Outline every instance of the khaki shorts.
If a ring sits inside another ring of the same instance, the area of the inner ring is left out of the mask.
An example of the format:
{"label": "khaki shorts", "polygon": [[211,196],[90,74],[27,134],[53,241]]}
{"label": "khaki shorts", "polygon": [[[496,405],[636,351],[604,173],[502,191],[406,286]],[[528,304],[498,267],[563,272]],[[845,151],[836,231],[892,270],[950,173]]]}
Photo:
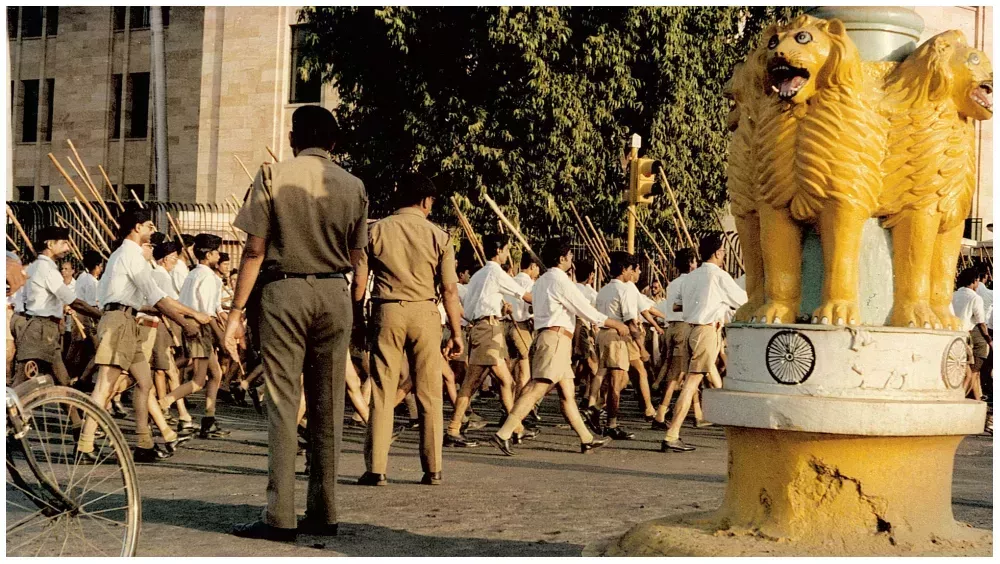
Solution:
{"label": "khaki shorts", "polygon": [[688,369],[689,373],[709,373],[715,365],[719,355],[721,343],[721,330],[714,325],[691,325],[688,343],[691,354]]}
{"label": "khaki shorts", "polygon": [[98,325],[97,331],[98,345],[94,360],[95,364],[114,366],[126,370],[136,362],[145,362],[139,336],[139,326],[134,317],[121,311],[109,311],[104,313]]}
{"label": "khaki shorts", "polygon": [[512,359],[519,360],[529,360],[530,348],[533,340],[529,322],[505,322],[508,345],[508,350],[513,352]]}
{"label": "khaki shorts", "polygon": [[19,361],[36,360],[52,364],[61,361],[63,333],[60,323],[48,318],[25,318],[25,324],[17,331],[15,360]]}
{"label": "khaki shorts", "polygon": [[623,337],[618,334],[616,330],[608,328],[603,328],[598,332],[597,341],[601,368],[621,370],[628,370],[630,366],[630,349],[629,344],[631,341],[631,337]]}
{"label": "khaki shorts", "polygon": [[990,346],[980,331],[978,327],[971,330],[971,337],[973,353],[973,356],[986,359],[989,355]]}
{"label": "khaki shorts", "polygon": [[198,334],[194,336],[184,335],[184,343],[188,358],[195,359],[204,359],[210,357],[214,347],[214,336],[210,325],[206,324],[200,326]]}
{"label": "khaki shorts", "polygon": [[139,322],[139,340],[144,359],[146,359],[147,363],[151,363],[153,352],[157,338],[157,329]]}
{"label": "khaki shorts", "polygon": [[170,362],[172,354],[173,339],[167,329],[166,323],[162,320],[155,331],[156,333],[150,361],[151,369],[155,371],[158,370],[167,371],[170,367]]}
{"label": "khaki shorts", "polygon": [[597,353],[596,336],[592,326],[581,319],[577,317],[576,327],[574,333],[574,357],[584,359],[597,359]]}
{"label": "khaki shorts", "polygon": [[667,375],[668,380],[673,380],[678,378],[683,374],[687,372],[690,359],[688,344],[691,329],[690,325],[682,321],[671,322],[665,333],[665,354],[669,365]]}
{"label": "khaki shorts", "polygon": [[503,323],[497,319],[490,320],[484,319],[471,326],[468,330],[469,334],[470,348],[468,363],[477,366],[494,366],[506,361],[508,354],[505,338]]}
{"label": "khaki shorts", "polygon": [[574,373],[572,367],[572,355],[573,343],[571,337],[559,331],[540,330],[536,332],[531,357],[531,378],[557,383],[565,379],[574,380]]}

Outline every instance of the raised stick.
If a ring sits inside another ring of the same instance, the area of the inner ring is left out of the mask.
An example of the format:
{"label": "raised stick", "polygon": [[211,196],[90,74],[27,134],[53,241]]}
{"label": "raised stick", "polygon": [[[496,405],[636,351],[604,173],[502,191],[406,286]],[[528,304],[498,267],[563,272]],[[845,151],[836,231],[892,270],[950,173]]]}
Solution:
{"label": "raised stick", "polygon": [[[92,219],[80,202],[80,200],[74,197],[74,202],[77,206],[79,210],[82,217],[87,220],[94,232],[98,234],[98,230]],[[112,252],[108,244],[104,239],[99,237],[97,239],[109,254]]]}
{"label": "raised stick", "polygon": [[718,212],[713,210],[713,214],[723,234],[723,237],[736,260],[741,270],[745,272],[745,269],[743,261],[734,244],[731,240],[723,224],[722,219]]}
{"label": "raised stick", "polygon": [[506,225],[529,253],[539,264],[544,264],[543,262],[533,250],[521,233],[506,217],[495,202],[492,200],[484,190],[482,196],[488,204],[498,216],[501,221]]}
{"label": "raised stick", "polygon": [[76,244],[71,239],[67,239],[71,249],[72,254],[82,263],[83,259],[82,254]]}
{"label": "raised stick", "polygon": [[48,153],[48,156],[57,169],[67,181],[72,189],[96,218],[98,222],[111,239],[115,239],[115,235],[109,227],[103,222],[89,202],[77,185],[71,178],[52,153]]}
{"label": "raised stick", "polygon": [[676,197],[674,192],[670,186],[666,176],[662,169],[659,172],[670,197],[674,209],[678,216],[678,217],[687,239],[692,248],[696,247],[690,235],[684,219],[680,212]]}
{"label": "raised stick", "polygon": [[679,225],[677,221],[677,217],[676,213],[671,215],[672,224],[675,231],[675,236],[677,239],[678,246],[684,246],[684,239],[680,230]]}
{"label": "raised stick", "polygon": [[141,209],[145,209],[145,206],[143,202],[134,191],[134,190],[130,188],[130,192],[132,196],[136,201],[140,207]]}
{"label": "raised stick", "polygon": [[[99,204],[107,217],[116,229],[120,227],[112,216],[106,204],[93,185],[85,178],[79,167],[74,162],[71,157],[67,157],[67,160],[77,175],[82,181],[84,185]],[[81,166],[83,166],[81,161]]]}
{"label": "raised stick", "polygon": [[102,166],[103,165],[98,165],[98,168],[102,175],[108,187],[111,194],[119,208],[123,213],[125,210],[123,204],[119,198],[116,190],[114,186],[111,182],[105,171]]}
{"label": "raised stick", "polygon": [[266,146],[265,147],[268,153],[276,163],[280,161],[273,152],[270,147]]}
{"label": "raised stick", "polygon": [[21,252],[19,248],[12,238],[7,234],[5,232],[5,235],[13,250],[15,252],[19,254]]}
{"label": "raised stick", "polygon": [[665,263],[669,263],[668,258],[659,244],[652,234],[647,228],[642,220],[638,216],[636,212],[629,208],[629,212],[634,216],[637,222],[643,231],[653,243],[659,254],[661,258]]}
{"label": "raised stick", "polygon": [[166,212],[167,217],[170,225],[173,229],[177,237],[181,242],[181,244],[184,250],[184,254],[187,256],[189,261],[191,265],[197,265],[198,263],[192,255],[188,246],[184,245],[183,238],[182,234],[172,216],[169,212]]}
{"label": "raised stick", "polygon": [[593,235],[598,244],[602,248],[609,265],[610,263],[610,251],[609,247],[606,242],[602,233],[598,231],[592,222],[589,216],[584,216],[586,221],[593,233]]}
{"label": "raised stick", "polygon": [[81,231],[74,226],[65,218],[57,212],[55,212],[57,219],[64,225],[79,236],[84,241],[100,254],[107,261],[108,257],[92,238],[89,237],[86,233]]}
{"label": "raised stick", "polygon": [[609,265],[606,261],[606,258],[597,244],[592,239],[587,230],[587,228],[577,210],[574,203],[570,200],[569,204],[578,225],[578,231],[599,265],[603,265],[606,269]]}
{"label": "raised stick", "polygon": [[21,224],[8,205],[6,211],[7,215],[15,225],[15,228],[24,241],[26,247],[36,258],[38,255],[34,248],[32,243],[26,234]]}
{"label": "raised stick", "polygon": [[460,226],[464,232],[472,247],[475,255],[480,266],[484,266],[485,262],[484,251],[480,248],[479,243],[467,219],[461,211],[458,205],[456,196],[453,193],[451,200],[455,212],[458,218]]}
{"label": "raised stick", "polygon": [[[111,215],[110,211],[103,198],[98,191],[88,171],[86,166],[71,140],[67,139],[67,143],[76,159],[83,173],[80,179],[84,179],[86,184],[105,211],[110,221],[118,228],[120,226]],[[69,159],[72,165],[72,159]],[[76,172],[80,175],[80,171]]]}
{"label": "raised stick", "polygon": [[664,243],[667,247],[671,254],[671,256],[676,256],[674,250],[666,237],[659,228],[657,228],[657,232],[661,237],[662,238]]}
{"label": "raised stick", "polygon": [[241,160],[238,156],[234,154],[233,156],[243,170],[246,174],[252,183],[254,180],[254,178]]}

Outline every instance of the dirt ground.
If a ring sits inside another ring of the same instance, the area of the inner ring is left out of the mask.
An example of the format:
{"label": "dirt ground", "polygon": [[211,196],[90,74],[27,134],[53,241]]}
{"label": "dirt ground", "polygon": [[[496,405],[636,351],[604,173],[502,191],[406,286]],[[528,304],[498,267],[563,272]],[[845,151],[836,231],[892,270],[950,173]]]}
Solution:
{"label": "dirt ground", "polygon": [[[346,428],[339,490],[340,534],[336,538],[301,536],[295,544],[241,539],[228,533],[232,524],[257,519],[265,503],[266,469],[266,420],[250,408],[221,407],[219,422],[234,431],[229,438],[218,440],[194,440],[168,461],[138,467],[144,510],[139,556],[575,556],[595,540],[622,534],[638,522],[718,507],[725,487],[726,445],[722,428],[685,428],[682,437],[699,449],[692,453],[664,454],[657,451],[662,434],[641,423],[634,401],[626,401],[626,426],[637,432],[636,440],[615,442],[610,446],[581,456],[577,438],[559,415],[557,398],[549,397],[542,405],[543,431],[538,439],[516,448],[517,457],[505,457],[487,443],[472,449],[445,448],[444,485],[435,487],[421,485],[416,431],[407,431],[395,444],[390,455],[388,487],[361,487],[353,484],[363,471],[363,429]],[[981,528],[992,529],[992,437],[980,436],[967,438],[959,448],[954,477],[954,509],[956,518]],[[495,399],[478,404],[476,410],[490,421],[499,419]],[[300,514],[304,511],[307,477],[298,476],[297,499]],[[495,426],[470,434],[485,443]]]}

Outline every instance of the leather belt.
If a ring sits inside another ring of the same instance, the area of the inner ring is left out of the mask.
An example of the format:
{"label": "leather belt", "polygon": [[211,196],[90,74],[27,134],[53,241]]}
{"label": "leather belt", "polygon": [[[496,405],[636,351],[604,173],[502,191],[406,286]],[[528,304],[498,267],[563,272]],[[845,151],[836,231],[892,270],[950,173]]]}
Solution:
{"label": "leather belt", "polygon": [[546,331],[557,332],[561,335],[565,336],[571,339],[573,338],[573,333],[565,328],[558,326],[552,326],[541,329],[542,331]]}
{"label": "leather belt", "polygon": [[134,316],[136,312],[135,308],[123,304],[117,303],[109,303],[103,306],[103,311],[107,312],[114,311],[121,311],[127,315]]}
{"label": "leather belt", "polygon": [[155,319],[147,317],[143,317],[141,318],[137,318],[136,320],[138,324],[151,328],[157,328],[159,324],[159,321]]}
{"label": "leather belt", "polygon": [[62,317],[50,316],[45,316],[35,315],[24,313],[23,316],[28,319],[41,319],[51,321],[56,323],[60,323],[64,320]]}
{"label": "leather belt", "polygon": [[295,273],[271,272],[265,275],[269,282],[280,280],[291,279],[331,279],[338,278],[346,280],[346,273],[313,273],[309,274],[305,273]]}
{"label": "leather belt", "polygon": [[472,321],[472,325],[475,325],[479,323],[484,321],[492,323],[496,322],[500,319],[495,316],[485,316],[476,319]]}

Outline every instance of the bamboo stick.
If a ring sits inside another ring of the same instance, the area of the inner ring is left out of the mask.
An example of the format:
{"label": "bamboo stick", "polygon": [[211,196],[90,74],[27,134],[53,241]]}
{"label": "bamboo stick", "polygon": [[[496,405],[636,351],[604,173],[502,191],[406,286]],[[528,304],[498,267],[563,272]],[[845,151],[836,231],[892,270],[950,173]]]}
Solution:
{"label": "bamboo stick", "polygon": [[661,228],[657,228],[657,233],[660,235],[671,254],[671,256],[675,257],[676,253],[670,244],[666,236],[662,232]]}
{"label": "bamboo stick", "polygon": [[610,249],[606,242],[602,233],[595,228],[589,216],[583,216],[592,231],[594,238],[602,249],[609,264],[610,264]]}
{"label": "bamboo stick", "polygon": [[82,322],[74,310],[70,309],[69,312],[70,317],[73,319],[75,328],[76,328],[81,338],[85,339],[88,337],[84,331]]}
{"label": "bamboo stick", "polygon": [[610,267],[603,253],[595,241],[593,241],[583,221],[576,208],[574,203],[570,200],[569,205],[578,224],[578,230],[599,265],[604,264],[602,265],[606,268]]}
{"label": "bamboo stick", "polygon": [[169,212],[166,212],[167,217],[170,225],[174,230],[177,237],[181,242],[181,245],[191,265],[197,265],[198,263],[192,255],[188,246],[184,245],[183,236],[172,216]]}
{"label": "bamboo stick", "polygon": [[458,219],[461,227],[472,247],[475,255],[480,266],[484,265],[486,261],[484,251],[481,247],[479,242],[471,226],[464,214],[460,209],[458,205],[456,196],[453,194],[451,198],[452,205]]}
{"label": "bamboo stick", "polygon": [[694,249],[695,245],[691,237],[684,219],[680,212],[675,193],[670,186],[666,176],[662,169],[659,172],[670,197],[674,209],[678,216],[678,220],[679,220],[687,239],[688,242]]}
{"label": "bamboo stick", "polygon": [[265,146],[266,149],[268,153],[276,163],[281,161],[276,157],[276,156],[269,146]]}
{"label": "bamboo stick", "polygon": [[130,192],[132,196],[136,201],[141,209],[145,209],[145,206],[143,202],[134,191],[134,190],[130,188]]}
{"label": "bamboo stick", "polygon": [[599,273],[603,273],[605,266],[603,262],[603,258],[599,252],[592,246],[592,243],[579,226],[574,226],[577,234],[583,239],[586,247],[590,253],[593,259]]}
{"label": "bamboo stick", "polygon": [[25,232],[21,224],[17,218],[8,205],[6,209],[7,216],[10,218],[14,225],[16,230],[22,238],[24,240],[25,246],[36,258],[38,255],[32,243]]}
{"label": "bamboo stick", "polygon": [[670,263],[668,258],[659,244],[645,225],[643,221],[639,218],[637,213],[630,207],[629,211],[635,218],[642,230],[653,243],[661,258],[666,263]]}
{"label": "bamboo stick", "polygon": [[740,268],[744,273],[746,270],[741,256],[737,251],[735,244],[731,240],[728,233],[726,231],[721,218],[717,211],[713,210],[713,214],[723,234],[723,237],[736,260]]}
{"label": "bamboo stick", "polygon": [[108,187],[111,194],[119,208],[123,213],[125,210],[123,204],[117,194],[117,192],[114,186],[111,182],[105,171],[102,166],[103,165],[98,165],[98,168],[102,175]]}
{"label": "bamboo stick", "polygon": [[242,161],[236,154],[233,155],[235,159],[251,181],[251,183],[255,181],[253,175],[251,175],[249,171]]}
{"label": "bamboo stick", "polygon": [[18,246],[14,241],[9,235],[5,233],[8,242],[11,246],[14,252],[20,254],[21,252]]}
{"label": "bamboo stick", "polygon": [[[80,166],[85,176],[86,182],[92,187],[96,188],[91,177],[90,176],[88,171],[77,150],[71,140],[67,139],[67,143]],[[98,194],[98,199],[103,202],[103,200]],[[82,175],[81,178],[85,178]]]}
{"label": "bamboo stick", "polygon": [[84,241],[100,254],[107,260],[109,256],[104,253],[102,248],[91,238],[84,232],[82,232],[74,226],[65,218],[56,211],[56,217],[61,223],[79,236]]}
{"label": "bamboo stick", "polygon": [[76,244],[69,237],[67,240],[70,246],[71,252],[82,264],[83,258],[82,254]]}
{"label": "bamboo stick", "polygon": [[[95,233],[98,233],[98,230],[92,219],[80,202],[78,198],[74,198],[74,202],[78,207],[81,216],[86,219]],[[112,251],[106,241],[102,238],[96,238],[110,255]]]}
{"label": "bamboo stick", "polygon": [[48,153],[48,156],[62,176],[66,179],[70,186],[80,199],[83,200],[87,208],[95,215],[97,220],[110,238],[114,239],[115,235],[107,225],[103,222],[89,203],[83,193],[61,165],[52,153]]}
{"label": "bamboo stick", "polygon": [[495,202],[488,195],[484,189],[482,196],[484,200],[485,200],[497,215],[502,222],[506,225],[529,253],[540,265],[545,265],[533,250],[521,233],[506,217]]}
{"label": "bamboo stick", "polygon": [[[116,229],[120,227],[117,222],[113,217],[104,199],[99,192],[77,150],[70,139],[66,139],[67,143],[76,159],[83,174],[81,176],[79,170],[77,172],[91,191],[106,213],[109,220],[115,225]],[[72,159],[68,159],[71,164],[73,163]]]}
{"label": "bamboo stick", "polygon": [[81,170],[69,156],[67,160],[78,176],[82,181],[84,185],[99,204],[104,212],[106,216],[115,227],[117,229],[120,227],[111,214],[106,204],[99,194],[94,186],[88,182],[88,181],[81,172]]}

